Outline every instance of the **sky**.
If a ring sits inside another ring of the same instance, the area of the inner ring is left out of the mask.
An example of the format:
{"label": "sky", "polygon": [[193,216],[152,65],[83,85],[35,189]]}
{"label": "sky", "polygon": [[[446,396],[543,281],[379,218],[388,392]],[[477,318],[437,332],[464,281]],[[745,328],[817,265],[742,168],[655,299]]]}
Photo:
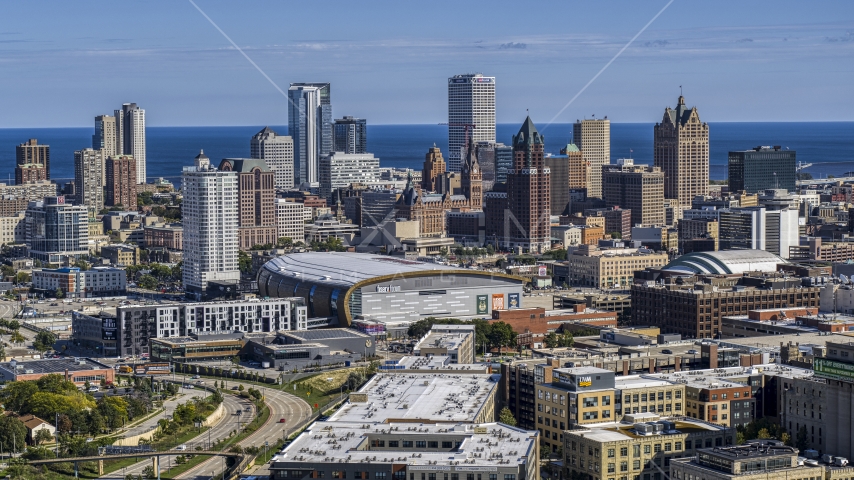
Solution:
{"label": "sky", "polygon": [[[366,118],[373,124],[415,124],[447,121],[447,77],[473,71],[496,77],[496,106],[498,123],[519,123],[528,112],[536,122],[571,122],[578,118],[607,116],[614,122],[659,122],[666,106],[674,106],[682,86],[687,105],[697,106],[703,121],[854,121],[854,1],[707,1],[675,0],[559,116],[555,116],[669,1],[479,1],[326,1],[321,2],[193,0],[282,91],[292,82],[330,82],[334,117],[349,115]],[[109,1],[34,1],[0,3],[0,128],[91,126],[95,115],[109,113],[125,102],[135,102],[146,111],[149,126],[287,124],[287,99],[187,0],[121,2]]]}

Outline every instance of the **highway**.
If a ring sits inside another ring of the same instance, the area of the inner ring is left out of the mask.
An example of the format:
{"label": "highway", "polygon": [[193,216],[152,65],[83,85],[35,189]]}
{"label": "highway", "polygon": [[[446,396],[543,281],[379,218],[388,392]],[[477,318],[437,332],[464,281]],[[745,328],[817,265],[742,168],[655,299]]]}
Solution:
{"label": "highway", "polygon": [[[258,446],[263,447],[266,441],[272,446],[279,438],[286,437],[298,426],[312,415],[312,409],[310,405],[297,397],[276,389],[254,386],[260,388],[271,413],[269,419],[264,425],[251,435],[238,444],[242,447]],[[216,459],[210,459],[177,477],[182,479],[209,480],[223,471],[223,462]],[[279,423],[282,418],[286,419],[285,423]],[[244,384],[246,388],[254,385]]]}
{"label": "highway", "polygon": [[[263,447],[265,441],[273,444],[280,438],[287,435],[313,413],[311,407],[303,400],[278,390],[260,387],[272,414],[266,423],[253,434],[238,444],[244,448],[254,445]],[[224,394],[224,403],[226,414],[209,432],[197,437],[196,441],[189,443],[187,453],[191,453],[198,444],[205,449],[220,439],[227,438],[231,432],[238,429],[238,409],[243,412],[239,417],[239,422],[242,427],[257,415],[251,402],[229,394]],[[224,470],[224,458],[210,458],[178,477],[182,479],[208,479]],[[127,474],[141,475],[144,468],[152,464],[149,458],[131,466],[101,477],[105,479],[123,480]],[[160,469],[162,474],[175,464],[175,456],[161,457]],[[181,390],[188,395],[203,394],[201,390]],[[239,381],[229,381],[229,385],[240,385]],[[223,450],[231,448],[232,444],[227,443]],[[258,386],[250,384],[244,384],[245,388]],[[278,423],[281,418],[286,418],[286,423]]]}

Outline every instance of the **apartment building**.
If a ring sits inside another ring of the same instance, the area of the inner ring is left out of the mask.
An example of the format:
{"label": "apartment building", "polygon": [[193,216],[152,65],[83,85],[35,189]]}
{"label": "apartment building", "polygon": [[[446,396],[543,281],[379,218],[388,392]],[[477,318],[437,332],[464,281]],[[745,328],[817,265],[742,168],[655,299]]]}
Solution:
{"label": "apartment building", "polygon": [[666,265],[670,257],[664,253],[653,253],[645,249],[624,248],[620,249],[602,249],[580,248],[568,256],[570,279],[570,284],[574,286],[587,286],[597,288],[615,288],[632,284],[635,272],[651,267],[658,267]]}

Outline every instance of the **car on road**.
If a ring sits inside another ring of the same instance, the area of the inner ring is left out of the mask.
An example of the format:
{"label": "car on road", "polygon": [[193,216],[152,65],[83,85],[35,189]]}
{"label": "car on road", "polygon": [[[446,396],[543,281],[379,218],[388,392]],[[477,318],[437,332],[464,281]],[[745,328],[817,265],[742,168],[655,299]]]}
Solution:
{"label": "car on road", "polygon": [[100,390],[99,387],[96,386],[92,386],[87,390],[92,393],[97,392]]}
{"label": "car on road", "polygon": [[695,349],[691,349],[687,351],[687,354],[696,355],[694,354],[700,353]]}
{"label": "car on road", "polygon": [[52,303],[51,302],[50,306],[59,306],[58,303],[54,303],[56,302]]}
{"label": "car on road", "polygon": [[196,383],[196,384],[201,385],[205,384],[204,383],[204,381],[202,380],[198,380]]}
{"label": "car on road", "polygon": [[90,437],[86,439],[86,442],[89,443],[94,441],[94,438]]}
{"label": "car on road", "polygon": [[183,445],[179,445],[174,448],[176,450],[183,451],[187,450],[187,445],[185,444],[181,444]]}
{"label": "car on road", "polygon": [[197,379],[201,378],[200,375],[195,375],[190,378],[192,379]]}
{"label": "car on road", "polygon": [[239,387],[237,386],[235,386],[230,389],[232,390],[239,390]]}
{"label": "car on road", "polygon": [[194,389],[194,386],[191,384],[186,384],[182,386],[184,387],[182,388],[189,389]]}
{"label": "car on road", "polygon": [[286,423],[286,419],[284,418],[280,418],[278,422],[279,423]]}
{"label": "car on road", "polygon": [[664,349],[660,352],[663,354],[671,354],[673,353],[672,350],[668,349]]}

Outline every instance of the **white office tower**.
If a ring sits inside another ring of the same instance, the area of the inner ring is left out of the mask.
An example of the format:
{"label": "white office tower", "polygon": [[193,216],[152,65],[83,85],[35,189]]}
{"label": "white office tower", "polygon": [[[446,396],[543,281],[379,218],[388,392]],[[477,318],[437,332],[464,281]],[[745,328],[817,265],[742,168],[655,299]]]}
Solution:
{"label": "white office tower", "polygon": [[279,135],[269,127],[265,128],[252,137],[250,144],[250,157],[254,159],[263,159],[267,165],[274,173],[274,185],[276,189],[283,190],[294,188],[294,143],[292,137]]}
{"label": "white office tower", "polygon": [[372,153],[360,154],[348,154],[340,152],[334,152],[333,154],[326,156],[321,159],[319,171],[320,195],[332,204],[331,195],[335,189],[346,187],[354,183],[370,184],[380,181],[379,160]]}
{"label": "white office tower", "polygon": [[295,184],[307,183],[312,184],[318,182],[318,167],[321,158],[332,152],[333,146],[332,114],[329,83],[292,83],[288,92],[289,103],[288,107],[289,133],[293,139],[294,153]]}
{"label": "white office tower", "polygon": [[276,202],[277,234],[277,238],[289,238],[295,243],[305,241],[305,205],[299,202],[278,198]]}
{"label": "white office tower", "polygon": [[116,138],[116,155],[132,155],[136,161],[137,184],[143,184],[146,180],[146,146],[145,123],[145,110],[140,108],[134,103],[123,104],[122,110],[115,110]]}
{"label": "white office tower", "polygon": [[186,293],[198,299],[204,298],[209,282],[228,283],[237,283],[240,279],[238,260],[238,190],[237,173],[220,171],[210,165],[210,160],[202,152],[195,158],[195,165],[191,167],[184,167],[182,175],[182,191],[184,200],[182,205],[184,233],[183,244],[183,282]]}
{"label": "white office tower", "polygon": [[473,74],[456,75],[448,79],[448,143],[449,147],[447,164],[449,172],[460,172],[466,143],[466,135],[475,145],[479,142],[496,142],[495,99],[495,77],[486,77],[479,73]]}
{"label": "white office tower", "polygon": [[573,143],[581,150],[583,159],[589,163],[588,179],[587,197],[603,198],[602,183],[602,167],[610,163],[610,121],[606,117],[602,119],[593,119],[577,120],[573,127]]}

